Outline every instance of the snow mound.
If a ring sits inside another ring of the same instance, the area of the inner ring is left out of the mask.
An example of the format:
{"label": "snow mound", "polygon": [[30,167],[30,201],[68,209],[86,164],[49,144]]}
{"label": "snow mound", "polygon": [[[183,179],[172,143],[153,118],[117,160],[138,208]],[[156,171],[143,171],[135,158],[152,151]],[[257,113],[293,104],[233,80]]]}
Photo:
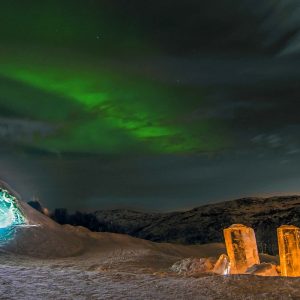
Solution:
{"label": "snow mound", "polygon": [[217,255],[224,252],[224,245],[220,244],[187,246],[164,243],[160,244],[128,236],[127,235],[101,232],[93,232],[83,227],[76,227],[69,225],[60,225],[45,215],[36,210],[20,199],[18,195],[6,186],[4,188],[17,198],[17,204],[25,219],[25,225],[15,227],[14,236],[4,243],[0,244],[0,249],[7,252],[40,258],[55,258],[75,256],[81,255],[85,253],[94,252],[106,257],[112,253],[116,256],[130,258],[145,253],[153,260],[156,255],[164,256],[167,262],[173,262],[183,257],[198,256],[200,252],[205,257],[213,252]]}
{"label": "snow mound", "polygon": [[211,258],[186,258],[182,260],[177,262],[171,266],[171,271],[178,273],[178,274],[187,276],[196,277],[200,276],[204,273],[209,273],[213,271],[214,266],[216,262],[216,258],[215,258],[209,257]]}
{"label": "snow mound", "polygon": [[195,256],[208,256],[212,253],[217,256],[224,251],[224,244],[198,245],[188,246],[163,243],[156,243],[128,236],[127,235],[101,232],[93,232],[83,227],[76,227],[69,225],[60,225],[45,215],[37,211],[22,201],[17,201],[26,219],[27,224],[16,228],[15,236],[0,248],[3,250],[18,254],[42,258],[47,258],[66,257],[80,255],[86,252],[109,253],[114,253],[117,251],[124,253],[129,251],[131,257],[133,252],[136,253],[146,252],[154,255],[158,253],[164,256],[177,258]]}
{"label": "snow mound", "polygon": [[2,246],[2,249],[11,252],[18,254],[29,255],[35,257],[62,257],[78,255],[85,250],[85,245],[80,237],[68,231],[64,230],[62,226],[56,223],[46,216],[33,209],[27,204],[19,200],[19,204],[26,219],[28,225],[16,227],[15,236]]}
{"label": "snow mound", "polygon": [[246,274],[256,275],[261,276],[279,276],[279,275],[277,271],[277,266],[273,264],[269,263],[262,263],[260,264],[256,264],[249,268],[246,272]]}

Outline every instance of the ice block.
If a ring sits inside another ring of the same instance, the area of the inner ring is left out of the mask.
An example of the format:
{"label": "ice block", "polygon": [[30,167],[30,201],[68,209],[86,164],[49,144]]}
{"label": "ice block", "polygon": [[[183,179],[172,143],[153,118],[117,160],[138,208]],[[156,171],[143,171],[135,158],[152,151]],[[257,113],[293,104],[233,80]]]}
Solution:
{"label": "ice block", "polygon": [[224,233],[225,241],[227,252],[230,262],[230,274],[241,274],[245,273],[247,269],[255,264],[260,264],[254,230],[251,228],[241,224],[233,224],[228,228],[224,229]]}
{"label": "ice block", "polygon": [[300,228],[292,225],[283,225],[277,228],[278,241],[280,261],[281,275],[284,276],[291,276],[293,277],[300,276]]}
{"label": "ice block", "polygon": [[214,267],[213,272],[214,273],[221,275],[226,275],[230,274],[230,263],[229,258],[226,254],[222,254],[219,258]]}

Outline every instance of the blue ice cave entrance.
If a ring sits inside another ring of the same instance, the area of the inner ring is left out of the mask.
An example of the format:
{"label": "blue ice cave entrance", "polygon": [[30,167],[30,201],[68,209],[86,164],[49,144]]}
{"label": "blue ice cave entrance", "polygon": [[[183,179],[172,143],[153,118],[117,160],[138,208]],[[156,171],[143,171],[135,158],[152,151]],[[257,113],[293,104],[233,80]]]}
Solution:
{"label": "blue ice cave entrance", "polygon": [[7,241],[13,237],[17,226],[25,224],[26,220],[21,210],[18,206],[18,202],[15,196],[14,196],[5,189],[0,188],[0,243]]}

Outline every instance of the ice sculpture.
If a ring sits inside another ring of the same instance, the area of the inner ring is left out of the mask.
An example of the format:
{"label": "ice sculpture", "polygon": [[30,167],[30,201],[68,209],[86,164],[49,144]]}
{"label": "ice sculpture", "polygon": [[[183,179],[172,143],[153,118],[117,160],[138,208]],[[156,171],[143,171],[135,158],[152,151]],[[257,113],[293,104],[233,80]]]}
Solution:
{"label": "ice sculpture", "polygon": [[258,253],[255,235],[254,230],[251,228],[241,224],[234,224],[228,228],[224,229],[224,234],[226,247],[230,262],[230,274],[240,274],[245,273],[247,269],[255,264],[260,264]]}
{"label": "ice sculpture", "polygon": [[6,241],[13,236],[14,230],[16,226],[25,224],[25,218],[18,205],[17,199],[10,193],[7,190],[0,188],[0,242]]}
{"label": "ice sculpture", "polygon": [[283,225],[277,228],[278,241],[280,261],[281,276],[291,276],[293,277],[300,276],[300,228],[292,225]]}
{"label": "ice sculpture", "polygon": [[215,273],[221,275],[226,275],[230,274],[230,263],[229,258],[226,254],[222,254],[217,261],[213,269],[213,273]]}

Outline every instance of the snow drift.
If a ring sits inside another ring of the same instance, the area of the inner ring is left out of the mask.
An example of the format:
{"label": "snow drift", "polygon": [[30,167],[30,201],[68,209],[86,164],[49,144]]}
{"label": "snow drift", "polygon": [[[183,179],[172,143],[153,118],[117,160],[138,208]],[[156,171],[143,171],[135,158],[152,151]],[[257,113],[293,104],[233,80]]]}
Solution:
{"label": "snow drift", "polygon": [[105,255],[119,251],[119,253],[130,250],[132,253],[141,252],[147,252],[147,255],[164,255],[166,259],[166,263],[173,263],[176,259],[181,258],[200,255],[205,257],[213,255],[217,256],[225,251],[223,244],[185,246],[165,243],[156,243],[120,234],[97,232],[93,232],[83,227],[76,227],[69,225],[60,225],[45,215],[34,209],[26,203],[22,201],[20,196],[10,188],[7,184],[0,182],[0,189],[6,190],[17,199],[17,204],[25,219],[25,225],[15,227],[14,235],[7,241],[0,246],[2,251],[29,256],[41,258],[54,258],[76,256],[88,253],[95,253]]}

